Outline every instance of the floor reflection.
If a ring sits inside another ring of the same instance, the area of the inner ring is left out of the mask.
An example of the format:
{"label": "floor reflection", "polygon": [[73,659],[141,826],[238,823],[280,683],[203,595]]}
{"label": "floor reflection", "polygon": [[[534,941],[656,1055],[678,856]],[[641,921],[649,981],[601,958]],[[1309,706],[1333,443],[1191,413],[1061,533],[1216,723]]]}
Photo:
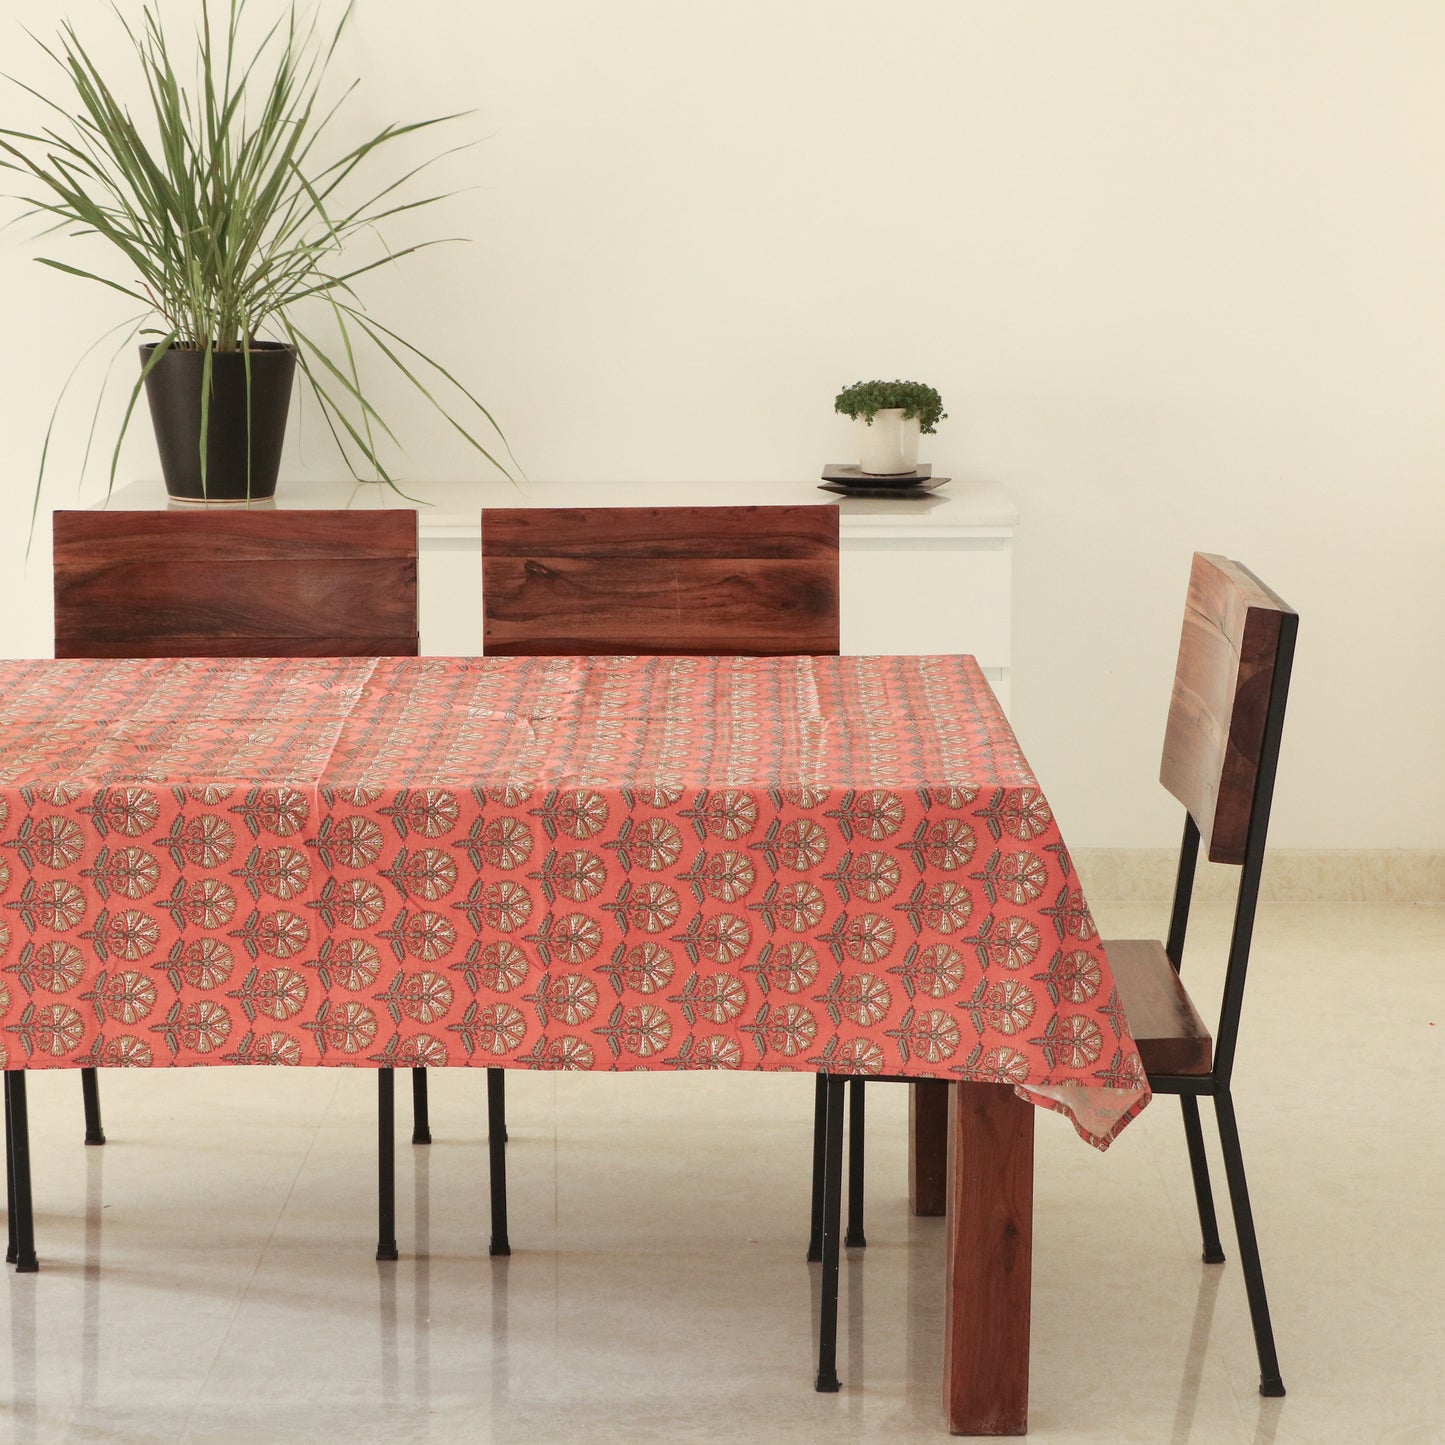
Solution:
{"label": "floor reflection", "polygon": [[936,1217],[921,1217],[907,1213],[906,1304],[906,1370],[908,1379],[928,1378],[931,1374],[941,1378],[942,1364],[941,1328],[944,1272],[944,1220]]}
{"label": "floor reflection", "polygon": [[412,1148],[414,1176],[413,1190],[415,1254],[414,1275],[415,1279],[413,1321],[415,1360],[413,1388],[416,1400],[427,1402],[431,1396],[430,1359],[431,1286],[430,1174],[432,1145],[420,1145]]}
{"label": "floor reflection", "polygon": [[844,1250],[843,1268],[846,1273],[846,1329],[847,1351],[842,1370],[846,1390],[851,1379],[853,1387],[848,1393],[849,1416],[858,1417],[863,1407],[864,1393],[859,1387],[866,1378],[865,1335],[865,1285],[868,1251],[866,1247]]}
{"label": "floor reflection", "polygon": [[491,1308],[489,1348],[490,1356],[491,1397],[493,1410],[500,1415],[504,1414],[510,1402],[508,1344],[508,1312],[509,1257],[502,1256],[491,1259]]}
{"label": "floor reflection", "polygon": [[[1275,1442],[1282,1416],[1287,1407],[1287,1399],[1261,1397],[1259,1403],[1259,1413],[1252,1445],[1271,1445]],[[1422,1445],[1426,1440],[1439,1441],[1439,1423],[1425,1427],[1430,1433],[1423,1433],[1418,1437]]]}
{"label": "floor reflection", "polygon": [[101,1283],[104,1146],[93,1146],[86,1149],[86,1188],[81,1340],[81,1402],[84,1407],[95,1405],[99,1395],[99,1354],[101,1334]]}
{"label": "floor reflection", "polygon": [[398,1397],[399,1354],[397,1334],[397,1302],[399,1261],[376,1261],[379,1297],[378,1332],[381,1398],[384,1403],[394,1404]]}
{"label": "floor reflection", "polygon": [[1201,1265],[1199,1286],[1171,1437],[1171,1445],[1187,1445],[1192,1438],[1195,1419],[1210,1341],[1217,1297],[1225,1270],[1217,1265]]}
{"label": "floor reflection", "polygon": [[12,1374],[10,1416],[13,1422],[12,1439],[23,1442],[32,1442],[38,1439],[37,1424],[36,1284],[43,1277],[38,1273],[18,1275],[8,1268],[7,1273],[11,1275],[10,1318]]}

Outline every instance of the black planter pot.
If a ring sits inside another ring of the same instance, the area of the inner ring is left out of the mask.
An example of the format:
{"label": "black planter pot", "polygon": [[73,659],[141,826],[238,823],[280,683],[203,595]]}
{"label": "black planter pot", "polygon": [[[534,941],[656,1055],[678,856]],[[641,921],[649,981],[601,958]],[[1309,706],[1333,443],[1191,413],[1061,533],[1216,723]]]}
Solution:
{"label": "black planter pot", "polygon": [[[240,352],[213,352],[204,487],[200,457],[201,405],[205,352],[172,346],[144,378],[167,493],[177,500],[233,503],[273,498],[279,469],[295,366],[294,348],[280,342],[253,342],[250,349],[249,418],[245,356]],[[152,344],[140,347],[143,366],[149,360]]]}

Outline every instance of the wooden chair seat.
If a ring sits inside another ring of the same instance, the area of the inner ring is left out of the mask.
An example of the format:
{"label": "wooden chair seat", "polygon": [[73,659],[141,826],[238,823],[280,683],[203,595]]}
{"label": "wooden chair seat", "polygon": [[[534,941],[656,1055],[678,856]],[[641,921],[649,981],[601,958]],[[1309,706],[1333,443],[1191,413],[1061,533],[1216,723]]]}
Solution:
{"label": "wooden chair seat", "polygon": [[1155,940],[1105,940],[1104,945],[1118,988],[1121,1001],[1146,1072],[1152,1077],[1157,1074],[1179,1076],[1208,1075],[1213,1065],[1213,1041],[1210,1033],[1191,1000],[1162,943]]}

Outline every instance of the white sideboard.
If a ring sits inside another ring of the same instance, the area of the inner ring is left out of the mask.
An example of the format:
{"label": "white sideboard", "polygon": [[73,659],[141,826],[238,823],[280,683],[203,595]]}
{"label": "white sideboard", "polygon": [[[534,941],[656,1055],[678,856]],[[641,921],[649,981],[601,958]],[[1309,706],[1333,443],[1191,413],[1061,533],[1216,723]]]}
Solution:
{"label": "white sideboard", "polygon": [[[1009,701],[1012,619],[1012,549],[1017,513],[1004,488],[984,481],[955,481],[925,499],[850,498],[825,491],[811,483],[515,483],[500,481],[416,483],[410,489],[424,504],[419,507],[421,631],[422,651],[436,655],[474,655],[481,650],[479,519],[484,508],[497,506],[750,505],[838,502],[841,516],[842,647],[845,653],[971,653],[977,657],[1006,707]],[[284,508],[329,507],[377,508],[413,505],[382,486],[344,483],[283,483],[275,505]],[[117,489],[109,503],[111,509],[141,509],[167,505],[160,483],[140,482]]]}

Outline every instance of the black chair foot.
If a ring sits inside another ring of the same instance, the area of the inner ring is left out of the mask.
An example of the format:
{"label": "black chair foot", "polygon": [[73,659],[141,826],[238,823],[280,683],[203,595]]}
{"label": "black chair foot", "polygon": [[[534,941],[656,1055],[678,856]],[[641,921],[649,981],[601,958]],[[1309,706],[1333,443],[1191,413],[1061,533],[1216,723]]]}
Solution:
{"label": "black chair foot", "polygon": [[98,1071],[92,1067],[82,1069],[81,1074],[85,1127],[85,1144],[98,1146],[106,1143],[102,1120],[98,1088]]}
{"label": "black chair foot", "polygon": [[412,1145],[430,1145],[433,1141],[429,1129],[415,1128],[411,1139]]}
{"label": "black chair foot", "polygon": [[821,1242],[810,1242],[807,1251],[806,1259],[808,1263],[821,1262],[822,1256]]}
{"label": "black chair foot", "polygon": [[841,1388],[841,1382],[836,1372],[819,1372],[815,1384],[815,1391],[821,1393],[837,1393]]}
{"label": "black chair foot", "polygon": [[509,1242],[505,1237],[499,1240],[494,1237],[489,1244],[489,1255],[496,1257],[504,1257],[512,1255]]}
{"label": "black chair foot", "polygon": [[18,1257],[17,1249],[12,1245],[7,1250],[5,1260],[6,1264],[14,1264]]}
{"label": "black chair foot", "polygon": [[[26,1257],[17,1260],[15,1264],[16,1273],[31,1273],[38,1272],[39,1267],[37,1255],[32,1252]],[[1280,1393],[1284,1393],[1281,1386]]]}
{"label": "black chair foot", "polygon": [[848,1248],[866,1248],[867,1240],[861,1230],[857,1231],[850,1230],[845,1234],[844,1245]]}
{"label": "black chair foot", "polygon": [[1267,1380],[1262,1378],[1260,1388],[1260,1394],[1265,1397],[1272,1398],[1280,1398],[1285,1396],[1286,1391],[1281,1377],[1275,1377]]}
{"label": "black chair foot", "polygon": [[397,1245],[394,1240],[389,1242],[379,1242],[375,1256],[378,1261],[397,1261],[399,1257]]}
{"label": "black chair foot", "polygon": [[1214,1264],[1223,1263],[1226,1257],[1221,1247],[1207,1248],[1202,1252],[1202,1261],[1207,1264]]}

